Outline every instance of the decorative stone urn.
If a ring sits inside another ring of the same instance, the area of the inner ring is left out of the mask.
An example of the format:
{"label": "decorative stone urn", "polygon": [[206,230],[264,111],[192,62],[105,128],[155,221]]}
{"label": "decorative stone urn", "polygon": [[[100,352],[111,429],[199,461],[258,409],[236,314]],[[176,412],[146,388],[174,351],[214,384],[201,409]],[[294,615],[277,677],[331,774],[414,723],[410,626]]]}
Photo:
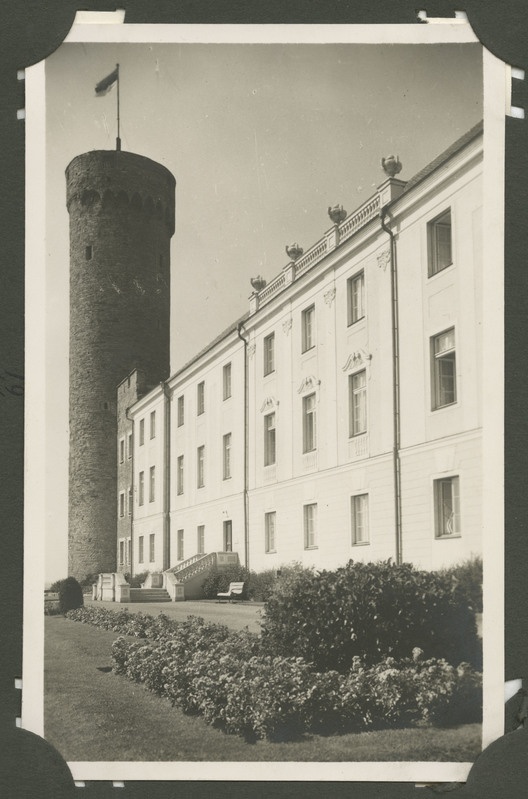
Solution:
{"label": "decorative stone urn", "polygon": [[400,161],[398,156],[391,155],[386,158],[381,158],[381,165],[384,171],[388,176],[392,178],[401,172],[402,168],[402,164]]}
{"label": "decorative stone urn", "polygon": [[333,207],[328,207],[328,214],[332,222],[337,225],[341,223],[347,217],[347,213],[343,206],[336,205]]}
{"label": "decorative stone urn", "polygon": [[261,276],[259,275],[255,278],[250,278],[250,282],[254,290],[257,292],[261,291],[266,285],[266,280]]}
{"label": "decorative stone urn", "polygon": [[290,244],[292,245],[287,245],[285,249],[287,254],[290,259],[294,261],[303,255],[304,250],[296,243]]}

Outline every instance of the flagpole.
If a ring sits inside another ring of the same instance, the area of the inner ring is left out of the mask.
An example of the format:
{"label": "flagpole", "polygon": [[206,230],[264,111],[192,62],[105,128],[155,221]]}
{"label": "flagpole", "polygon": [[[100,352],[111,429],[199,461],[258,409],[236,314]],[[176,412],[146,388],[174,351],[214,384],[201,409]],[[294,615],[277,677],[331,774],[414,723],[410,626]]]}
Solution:
{"label": "flagpole", "polygon": [[119,76],[119,64],[116,64],[117,74],[117,129],[116,148],[117,152],[121,150],[120,125],[120,99]]}

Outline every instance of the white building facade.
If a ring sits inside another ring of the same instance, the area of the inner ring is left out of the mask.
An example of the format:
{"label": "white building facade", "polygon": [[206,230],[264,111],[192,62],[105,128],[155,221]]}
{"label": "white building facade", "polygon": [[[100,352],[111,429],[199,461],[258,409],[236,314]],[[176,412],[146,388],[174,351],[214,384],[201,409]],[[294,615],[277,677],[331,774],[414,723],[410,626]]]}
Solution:
{"label": "white building facade", "polygon": [[164,570],[204,552],[233,551],[253,570],[275,569],[292,562],[332,569],[350,560],[410,562],[428,570],[455,563],[482,551],[482,385],[482,129],[475,128],[408,183],[396,178],[398,164],[387,165],[388,177],[368,202],[348,216],[342,208],[329,209],[332,227],[305,254],[295,245],[289,248],[290,262],[266,285],[256,283],[248,313],[182,369],[127,410],[134,427],[132,559],[134,572]]}

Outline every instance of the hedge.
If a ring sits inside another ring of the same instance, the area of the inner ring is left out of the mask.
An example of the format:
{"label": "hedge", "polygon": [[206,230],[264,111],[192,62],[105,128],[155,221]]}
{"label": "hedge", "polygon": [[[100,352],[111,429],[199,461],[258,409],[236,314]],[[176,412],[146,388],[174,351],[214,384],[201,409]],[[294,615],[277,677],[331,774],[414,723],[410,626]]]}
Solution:
{"label": "hedge", "polygon": [[422,649],[429,658],[444,658],[453,665],[466,660],[479,668],[481,658],[474,611],[458,594],[456,581],[451,574],[420,571],[408,563],[398,567],[389,562],[371,563],[355,563],[351,561],[345,567],[332,571],[296,570],[281,577],[267,601],[262,626],[263,649],[270,654],[305,658],[321,670],[347,671],[354,657],[359,656],[374,664],[387,656],[403,658],[415,647]]}

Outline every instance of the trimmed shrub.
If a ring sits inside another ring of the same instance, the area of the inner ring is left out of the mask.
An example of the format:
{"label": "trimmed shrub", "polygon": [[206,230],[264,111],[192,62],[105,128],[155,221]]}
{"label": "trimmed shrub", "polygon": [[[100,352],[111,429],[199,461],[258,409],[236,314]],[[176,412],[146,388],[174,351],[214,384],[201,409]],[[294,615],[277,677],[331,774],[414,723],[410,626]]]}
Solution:
{"label": "trimmed shrub", "polygon": [[474,556],[457,565],[440,571],[440,573],[453,581],[455,593],[460,597],[461,601],[465,601],[475,612],[482,613],[483,609],[483,565],[481,556]]}
{"label": "trimmed shrub", "polygon": [[202,589],[202,594],[205,599],[216,599],[218,593],[227,591],[231,582],[237,582],[244,581],[245,584],[241,599],[247,599],[250,574],[246,568],[241,566],[231,566],[224,571],[211,573],[204,581]]}
{"label": "trimmed shrub", "polygon": [[251,571],[249,579],[249,598],[258,602],[266,602],[269,598],[277,582],[277,576],[276,571],[271,569],[259,573]]}
{"label": "trimmed shrub", "polygon": [[129,584],[131,588],[141,588],[142,584],[146,579],[149,573],[149,570],[133,575],[128,573],[124,574],[125,579]]}
{"label": "trimmed shrub", "polygon": [[58,598],[59,609],[62,614],[66,614],[70,610],[82,607],[84,603],[83,592],[82,588],[78,581],[72,577],[58,581],[56,591]]}
{"label": "trimmed shrub", "polygon": [[262,627],[263,648],[268,654],[303,658],[312,662],[317,669],[347,672],[354,657],[365,658],[368,663],[378,662],[386,656],[401,658],[415,647],[422,649],[427,657],[444,658],[451,663],[469,662],[480,665],[480,648],[474,613],[456,592],[452,576],[416,570],[411,564],[396,566],[386,562],[363,564],[350,561],[345,567],[332,571],[299,570],[288,573],[278,581],[267,602]]}

